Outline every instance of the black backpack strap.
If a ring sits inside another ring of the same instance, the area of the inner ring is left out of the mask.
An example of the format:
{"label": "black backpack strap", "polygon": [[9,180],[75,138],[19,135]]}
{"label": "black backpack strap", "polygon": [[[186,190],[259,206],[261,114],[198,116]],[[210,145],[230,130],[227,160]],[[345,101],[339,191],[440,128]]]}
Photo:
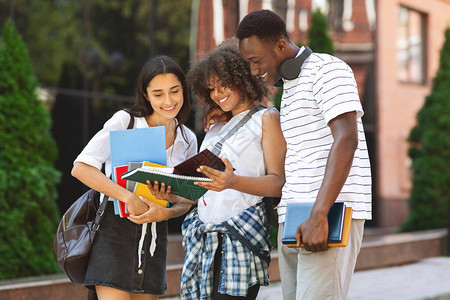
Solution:
{"label": "black backpack strap", "polygon": [[134,128],[135,119],[133,115],[129,112],[127,110],[127,112],[130,116],[130,120],[128,125],[127,128],[127,129],[131,129]]}

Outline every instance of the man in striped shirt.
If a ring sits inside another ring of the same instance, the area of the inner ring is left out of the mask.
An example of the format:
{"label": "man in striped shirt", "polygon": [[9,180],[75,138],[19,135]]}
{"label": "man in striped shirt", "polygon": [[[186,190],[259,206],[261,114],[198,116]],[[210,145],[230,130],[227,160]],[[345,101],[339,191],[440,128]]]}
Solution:
{"label": "man in striped shirt", "polygon": [[[298,244],[303,243],[305,248],[288,248],[279,242],[278,248],[280,273],[284,299],[345,299],[361,245],[365,220],[371,219],[371,174],[367,148],[361,118],[363,113],[353,73],[347,64],[331,55],[312,53],[302,64],[297,66],[299,74],[288,79],[280,77],[280,66],[286,59],[290,69],[297,67],[291,60],[306,51],[305,47],[299,48],[289,39],[283,19],[270,10],[261,10],[250,13],[239,24],[236,35],[239,39],[240,51],[245,60],[250,63],[252,74],[272,86],[278,82],[283,83],[283,93],[280,112],[282,130],[287,143],[287,150],[285,162],[286,181],[278,210],[279,216],[279,241],[281,238],[287,202],[315,202],[309,218],[298,227],[296,237]],[[354,209],[348,247],[327,248],[328,227],[327,214],[334,201],[343,202]]]}

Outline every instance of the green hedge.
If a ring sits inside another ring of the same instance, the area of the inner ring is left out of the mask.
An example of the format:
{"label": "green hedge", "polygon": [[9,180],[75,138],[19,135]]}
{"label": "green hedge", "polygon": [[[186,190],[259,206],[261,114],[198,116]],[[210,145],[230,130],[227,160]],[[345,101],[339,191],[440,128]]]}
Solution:
{"label": "green hedge", "polygon": [[50,117],[48,112],[37,98],[36,91],[37,83],[29,57],[27,49],[11,20],[4,25],[0,47],[0,208],[0,279],[6,279],[55,273],[59,271],[54,254],[52,244],[59,218],[56,202],[56,185],[60,178],[59,172],[52,166],[57,156],[57,147],[50,134]]}
{"label": "green hedge", "polygon": [[324,53],[332,55],[334,54],[334,49],[333,42],[328,32],[328,22],[326,16],[318,9],[311,15],[311,24],[310,28],[308,32],[308,45],[311,49],[313,51],[317,53]]}
{"label": "green hedge", "polygon": [[409,201],[410,209],[409,220],[402,226],[401,231],[411,231],[446,227],[448,216],[447,208],[450,196],[450,73],[450,27],[445,32],[445,42],[441,51],[440,66],[436,76],[433,81],[432,91],[426,98],[423,106],[417,114],[417,124],[410,133],[409,138],[411,145],[408,155],[412,158],[413,184]]}

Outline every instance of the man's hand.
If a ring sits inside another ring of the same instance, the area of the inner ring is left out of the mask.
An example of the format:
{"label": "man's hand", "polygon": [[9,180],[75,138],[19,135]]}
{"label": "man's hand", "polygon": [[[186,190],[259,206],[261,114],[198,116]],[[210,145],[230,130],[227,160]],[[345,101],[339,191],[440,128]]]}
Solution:
{"label": "man's hand", "polygon": [[328,250],[327,242],[328,236],[328,222],[327,215],[323,216],[315,216],[311,215],[308,219],[298,226],[295,236],[296,241],[299,248],[302,243],[305,249],[309,251],[316,252],[324,251]]}
{"label": "man's hand", "polygon": [[229,121],[230,118],[231,120],[231,112],[227,112],[223,111],[220,107],[214,106],[216,107],[211,107],[205,114],[203,117],[203,123],[204,131],[207,132],[209,131],[209,127],[213,124],[224,121],[225,122]]}

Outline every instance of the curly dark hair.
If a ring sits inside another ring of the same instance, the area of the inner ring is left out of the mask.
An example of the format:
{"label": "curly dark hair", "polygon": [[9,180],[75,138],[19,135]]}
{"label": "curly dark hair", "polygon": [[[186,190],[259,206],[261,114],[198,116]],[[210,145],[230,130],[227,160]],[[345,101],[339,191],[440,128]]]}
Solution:
{"label": "curly dark hair", "polygon": [[251,13],[245,16],[239,24],[236,33],[236,37],[240,40],[255,35],[261,40],[272,44],[276,43],[279,39],[284,38],[289,41],[290,39],[287,32],[286,27],[285,21],[279,15],[272,11],[268,10],[259,10]]}
{"label": "curly dark hair", "polygon": [[211,99],[209,81],[213,77],[218,79],[218,84],[231,89],[237,90],[243,99],[247,98],[252,101],[261,101],[270,94],[270,91],[265,83],[256,77],[252,76],[249,64],[242,57],[239,50],[236,38],[231,38],[226,40],[217,48],[210,53],[203,59],[194,64],[186,76],[192,87],[193,93],[211,106],[217,106],[217,104]]}

